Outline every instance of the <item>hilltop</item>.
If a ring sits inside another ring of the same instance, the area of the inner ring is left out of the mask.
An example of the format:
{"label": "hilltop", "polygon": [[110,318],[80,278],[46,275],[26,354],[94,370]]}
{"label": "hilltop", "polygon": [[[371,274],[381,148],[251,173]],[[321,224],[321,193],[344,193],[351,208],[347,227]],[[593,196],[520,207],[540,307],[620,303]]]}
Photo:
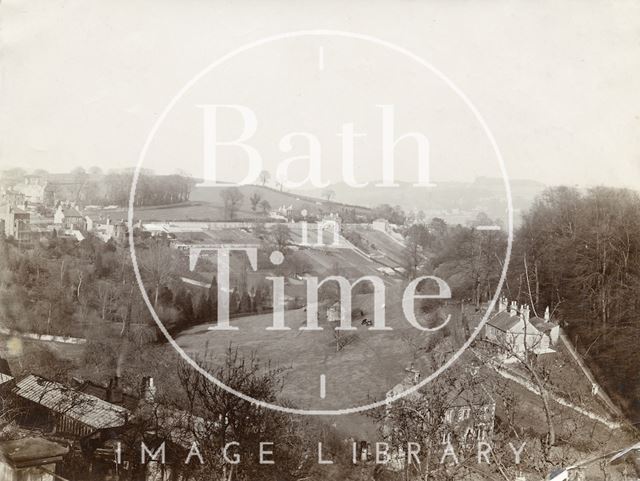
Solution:
{"label": "hilltop", "polygon": [[[255,193],[268,202],[273,210],[282,206],[291,207],[295,211],[306,209],[310,215],[316,215],[325,212],[334,212],[343,209],[354,209],[358,215],[371,215],[371,209],[354,204],[326,200],[321,198],[296,192],[287,192],[278,190],[268,186],[258,185],[242,185],[237,187],[245,198],[239,212],[246,215],[257,215],[251,208],[249,197]],[[223,201],[220,194],[229,187],[221,186],[213,186],[197,185],[191,193],[191,200],[197,202],[206,202],[216,206],[223,206]],[[260,212],[260,207],[256,210]]]}

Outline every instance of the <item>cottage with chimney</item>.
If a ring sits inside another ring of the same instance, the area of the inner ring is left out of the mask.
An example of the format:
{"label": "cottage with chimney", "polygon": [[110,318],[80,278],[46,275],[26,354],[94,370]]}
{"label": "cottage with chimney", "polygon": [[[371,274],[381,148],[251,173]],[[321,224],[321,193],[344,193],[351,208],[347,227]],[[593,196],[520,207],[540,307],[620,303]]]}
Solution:
{"label": "cottage with chimney", "polygon": [[86,230],[86,218],[74,207],[67,207],[60,204],[57,208],[54,214],[54,224],[58,225],[62,225],[65,229],[78,230],[82,231]]}
{"label": "cottage with chimney", "polygon": [[527,351],[532,351],[537,353],[552,352],[550,348],[550,337],[546,335],[533,324],[530,319],[530,309],[528,305],[518,305],[514,300],[508,308],[508,303],[506,298],[502,297],[499,302],[498,312],[488,319],[485,329],[485,339],[499,345],[504,348],[515,353],[523,353]]}

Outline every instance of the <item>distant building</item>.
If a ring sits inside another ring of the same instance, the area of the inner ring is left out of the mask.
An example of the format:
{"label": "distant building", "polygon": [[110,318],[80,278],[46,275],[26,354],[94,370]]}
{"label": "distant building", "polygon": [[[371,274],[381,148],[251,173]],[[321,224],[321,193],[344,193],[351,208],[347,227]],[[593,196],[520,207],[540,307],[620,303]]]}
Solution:
{"label": "distant building", "polygon": [[372,223],[372,228],[375,230],[383,232],[388,232],[389,230],[389,221],[385,219],[381,218],[377,219],[375,219]]}
{"label": "distant building", "polygon": [[[445,399],[430,399],[428,394],[418,391],[409,394],[406,398],[416,400],[424,400],[425,404],[434,403],[434,408],[441,412],[442,416],[438,432],[442,444],[455,443],[471,446],[479,441],[489,440],[493,437],[496,401],[480,382],[475,382],[473,378],[478,378],[480,367],[470,365],[466,367],[466,372],[458,377],[446,392]],[[387,392],[386,397],[390,398],[406,391],[420,382],[420,372],[411,365],[406,371],[405,379]]]}
{"label": "distant building", "polygon": [[47,180],[43,177],[32,175],[26,175],[21,183],[17,184],[13,188],[14,191],[24,196],[24,200],[32,204],[43,204],[46,202]]}
{"label": "distant building", "polygon": [[328,307],[326,313],[327,321],[331,323],[339,323],[343,317],[343,314],[340,301],[337,301]]}
{"label": "distant building", "polygon": [[119,243],[124,243],[128,235],[128,225],[124,220],[117,222],[112,222],[108,216],[106,219],[97,217],[91,218],[87,216],[85,219],[86,225],[86,230],[93,233],[93,234],[104,242],[107,242],[112,239]]}
{"label": "distant building", "polygon": [[38,204],[52,206],[57,202],[61,201],[70,200],[77,201],[80,193],[87,180],[87,176],[79,176],[75,174],[45,174],[43,175],[25,175],[22,182],[13,186],[13,190],[25,196],[23,199],[31,204]]}
{"label": "distant building", "polygon": [[59,205],[54,214],[54,224],[58,225],[62,225],[65,229],[78,230],[82,231],[86,230],[86,218],[74,207],[66,207],[62,205]]}
{"label": "distant building", "polygon": [[23,206],[25,203],[25,195],[22,193],[10,188],[2,191],[2,202],[10,205],[19,206]]}
{"label": "distant building", "polygon": [[19,242],[31,242],[30,217],[30,213],[23,209],[10,204],[6,204],[1,206],[0,207],[0,221],[3,231],[6,236],[10,236],[14,238]]}

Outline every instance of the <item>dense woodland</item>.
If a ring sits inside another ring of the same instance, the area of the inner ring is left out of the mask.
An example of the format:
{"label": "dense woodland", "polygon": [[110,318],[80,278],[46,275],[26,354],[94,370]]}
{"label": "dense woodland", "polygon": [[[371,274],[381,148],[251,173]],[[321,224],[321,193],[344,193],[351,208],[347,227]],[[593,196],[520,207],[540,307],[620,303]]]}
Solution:
{"label": "dense woodland", "polygon": [[[640,332],[638,313],[640,309],[640,197],[636,191],[599,187],[584,191],[563,187],[546,189],[524,216],[522,226],[515,232],[512,253],[503,292],[509,299],[532,306],[533,315],[542,316],[547,307],[572,338],[598,376],[600,382],[616,395],[634,421],[640,421],[640,351],[637,347],[637,339]],[[504,232],[476,231],[473,227],[449,226],[436,218],[426,226],[415,225],[407,229],[408,245],[406,259],[408,272],[415,273],[421,268],[448,280],[455,297],[479,306],[493,295],[502,271],[507,244]],[[486,223],[482,218],[476,224]]]}
{"label": "dense woodland", "polygon": [[[40,177],[42,182],[47,181],[47,190],[54,203],[59,200],[66,201],[72,201],[84,205],[114,205],[123,206],[128,205],[133,178],[133,171],[129,169],[104,173],[98,167],[93,167],[87,171],[79,166],[68,174],[50,174],[43,170],[34,171],[32,175]],[[147,169],[140,169],[134,201],[136,207],[145,206],[174,204],[188,201],[192,190],[196,183],[195,179],[188,174],[158,175]],[[10,187],[23,181],[26,174],[25,169],[16,168],[1,172],[0,179],[4,187]]]}

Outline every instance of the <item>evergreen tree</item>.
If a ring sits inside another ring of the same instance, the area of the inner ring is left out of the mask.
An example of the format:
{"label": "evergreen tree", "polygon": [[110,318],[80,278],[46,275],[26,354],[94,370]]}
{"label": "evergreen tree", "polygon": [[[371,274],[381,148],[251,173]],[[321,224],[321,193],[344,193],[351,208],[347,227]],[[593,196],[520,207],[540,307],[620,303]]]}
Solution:
{"label": "evergreen tree", "polygon": [[208,306],[207,319],[217,323],[218,295],[218,287],[217,278],[218,277],[214,276],[211,282],[211,286],[209,290],[207,305]]}
{"label": "evergreen tree", "polygon": [[103,276],[104,274],[104,270],[102,254],[99,250],[96,254],[94,262],[94,269],[95,275],[99,278]]}
{"label": "evergreen tree", "polygon": [[240,298],[240,306],[239,311],[243,313],[248,313],[252,312],[252,301],[251,297],[248,292],[244,290],[241,295]]}
{"label": "evergreen tree", "polygon": [[229,303],[229,310],[230,314],[235,314],[239,312],[240,302],[240,295],[237,288],[234,288],[230,296]]}
{"label": "evergreen tree", "polygon": [[206,322],[210,322],[211,318],[210,303],[208,296],[205,294],[201,294],[196,301],[195,305],[195,309],[194,316],[198,321]]}
{"label": "evergreen tree", "polygon": [[192,298],[190,292],[183,288],[180,288],[175,296],[175,300],[174,302],[176,306],[181,312],[184,320],[186,324],[191,324],[194,319],[194,311],[193,307]]}
{"label": "evergreen tree", "polygon": [[262,289],[259,285],[255,290],[253,301],[253,308],[254,312],[261,313],[263,310],[263,294]]}

